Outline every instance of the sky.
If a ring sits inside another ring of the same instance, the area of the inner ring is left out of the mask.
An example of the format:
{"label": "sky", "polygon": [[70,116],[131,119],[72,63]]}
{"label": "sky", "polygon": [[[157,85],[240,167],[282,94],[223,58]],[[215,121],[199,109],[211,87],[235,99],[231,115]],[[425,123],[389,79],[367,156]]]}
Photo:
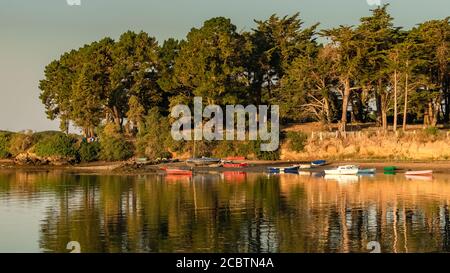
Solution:
{"label": "sky", "polygon": [[[253,19],[263,20],[276,13],[281,16],[291,15],[299,11],[307,26],[320,22],[320,28],[327,28],[342,25],[356,25],[361,17],[370,15],[370,9],[375,7],[368,4],[379,0],[0,0],[0,130],[20,131],[30,129],[36,131],[57,130],[60,122],[47,120],[44,107],[40,101],[38,85],[46,65],[67,51],[107,36],[116,39],[127,30],[144,31],[155,37],[161,42],[170,37],[180,39],[184,38],[191,28],[201,26],[204,21],[212,17],[223,16],[230,18],[240,31],[251,30],[255,25]],[[410,28],[418,23],[433,19],[440,19],[450,16],[450,0],[381,0],[381,3],[390,3],[390,12],[395,19],[396,25]],[[81,1],[81,5],[68,5],[77,1]]]}

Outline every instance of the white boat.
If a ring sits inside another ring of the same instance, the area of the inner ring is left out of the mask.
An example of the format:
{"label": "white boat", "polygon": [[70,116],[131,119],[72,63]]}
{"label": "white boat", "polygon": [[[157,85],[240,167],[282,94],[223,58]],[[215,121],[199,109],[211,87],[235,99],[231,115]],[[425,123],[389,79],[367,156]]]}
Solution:
{"label": "white boat", "polygon": [[312,165],[310,164],[300,164],[302,165],[298,165],[299,169],[305,170],[306,169],[311,169],[312,167]]}
{"label": "white boat", "polygon": [[404,174],[407,176],[430,176],[434,173],[433,172],[432,170],[426,170],[422,171],[408,171]]}
{"label": "white boat", "polygon": [[343,166],[339,166],[339,167],[335,169],[325,170],[325,174],[328,175],[354,175],[358,174],[359,170],[359,167],[354,165],[347,165]]}

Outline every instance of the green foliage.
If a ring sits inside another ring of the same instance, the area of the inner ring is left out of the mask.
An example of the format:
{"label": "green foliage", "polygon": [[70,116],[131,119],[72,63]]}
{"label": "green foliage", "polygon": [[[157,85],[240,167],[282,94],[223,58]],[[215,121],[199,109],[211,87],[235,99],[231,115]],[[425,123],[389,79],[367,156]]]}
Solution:
{"label": "green foliage", "polygon": [[170,125],[168,121],[168,118],[162,117],[157,108],[152,108],[149,113],[145,119],[144,127],[139,134],[137,140],[137,151],[138,155],[144,155],[148,157],[153,159],[160,158],[170,158],[172,154],[168,151],[169,143],[171,138],[170,131]]}
{"label": "green foliage", "polygon": [[428,128],[424,129],[425,134],[429,136],[437,136],[439,133],[439,129],[436,127],[432,126],[430,127],[426,127]]}
{"label": "green foliage", "polygon": [[222,158],[232,156],[238,156],[237,150],[235,142],[229,141],[218,141],[216,146],[214,148],[213,154],[215,157]]}
{"label": "green foliage", "polygon": [[[263,142],[260,140],[256,141],[251,141],[245,146],[247,147],[243,150],[247,150],[247,154],[252,154],[256,156],[256,159],[261,160],[279,160],[280,158],[280,149],[273,151],[269,152],[265,151],[261,151],[260,147]],[[243,148],[241,144],[240,146],[241,150]]]}
{"label": "green foliage", "polygon": [[[40,81],[40,98],[45,107],[48,118],[61,120],[61,129],[67,130],[69,123],[82,128],[85,135],[92,136],[100,123],[114,123],[117,128],[111,139],[107,133],[101,143],[102,158],[127,158],[132,151],[121,132],[126,132],[128,136],[137,136],[137,153],[151,157],[167,157],[169,151],[192,151],[191,142],[174,142],[167,135],[168,121],[167,116],[170,107],[180,103],[191,105],[194,96],[202,96],[207,104],[275,104],[280,106],[282,122],[320,121],[329,124],[340,119],[342,125],[347,122],[347,105],[351,104],[353,121],[375,121],[386,128],[396,102],[395,114],[404,107],[404,113],[427,126],[435,126],[438,121],[450,122],[450,58],[450,18],[423,22],[409,31],[396,26],[386,4],[373,10],[370,16],[361,18],[359,24],[354,26],[341,26],[317,32],[317,24],[306,27],[299,14],[281,17],[274,14],[265,20],[255,21],[256,25],[250,32],[239,32],[230,19],[219,17],[206,20],[200,28],[192,28],[184,40],[167,39],[160,47],[155,39],[144,32],[125,32],[116,40],[105,38],[64,54],[45,68],[45,78]],[[258,157],[266,158],[277,157],[251,148],[260,144],[251,142],[250,148],[235,144],[201,143],[198,148],[204,147],[204,153],[231,154],[251,153]],[[37,140],[21,134],[9,140],[10,154],[14,155],[28,149]],[[321,45],[316,40],[319,36],[330,43]],[[378,111],[373,111],[370,101],[375,103]],[[156,107],[162,112],[157,114],[151,111]],[[296,144],[294,150],[301,150],[301,144]]]}
{"label": "green foliage", "polygon": [[12,135],[12,133],[6,132],[0,132],[0,158],[7,158],[11,156],[10,152],[9,151],[10,140]]}
{"label": "green foliage", "polygon": [[35,153],[39,156],[44,157],[50,157],[55,156],[59,157],[74,158],[76,155],[76,150],[74,146],[75,142],[75,139],[64,134],[56,134],[54,135],[47,136],[38,141],[34,148]]}
{"label": "green foliage", "polygon": [[115,124],[109,123],[101,130],[100,137],[100,159],[110,161],[117,161],[129,159],[133,154],[133,147],[131,143],[126,140],[126,139]]}
{"label": "green foliage", "polygon": [[205,97],[210,103],[223,104],[227,103],[232,104],[237,103],[243,94],[244,86],[246,82],[245,78],[241,76],[244,72],[245,48],[245,41],[241,35],[236,31],[236,26],[231,23],[230,19],[220,17],[216,17],[204,22],[203,26],[199,29],[194,28],[188,33],[186,41],[181,44],[180,52],[175,61],[174,68],[174,76],[176,80],[178,88],[183,87],[195,95]]}
{"label": "green foliage", "polygon": [[288,131],[286,135],[289,147],[292,151],[299,152],[305,151],[304,150],[304,149],[307,143],[308,135],[302,132],[300,132]]}
{"label": "green foliage", "polygon": [[85,141],[82,141],[77,151],[78,155],[78,158],[80,162],[90,162],[97,161],[100,157],[100,151],[101,147],[99,142],[95,142],[89,143]]}
{"label": "green foliage", "polygon": [[29,134],[17,133],[12,136],[9,143],[9,153],[14,157],[21,153],[24,153],[34,145],[36,137],[33,135]]}

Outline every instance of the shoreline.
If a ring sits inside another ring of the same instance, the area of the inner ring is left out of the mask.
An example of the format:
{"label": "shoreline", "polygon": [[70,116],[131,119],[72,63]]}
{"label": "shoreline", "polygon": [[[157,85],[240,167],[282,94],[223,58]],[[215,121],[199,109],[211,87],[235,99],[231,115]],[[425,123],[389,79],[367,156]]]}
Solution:
{"label": "shoreline", "polygon": [[[267,167],[272,166],[287,166],[308,163],[305,161],[271,161],[255,160],[235,161],[238,162],[245,162],[249,164],[249,167],[243,168],[204,167],[188,167],[184,161],[172,163],[163,163],[155,165],[141,165],[129,164],[129,162],[97,162],[74,165],[66,165],[62,166],[46,165],[37,166],[33,165],[17,165],[11,160],[0,160],[0,171],[43,171],[47,172],[54,171],[58,171],[79,174],[92,174],[131,175],[137,175],[163,173],[160,169],[162,167],[170,167],[187,169],[191,169],[195,172],[199,173],[218,172],[234,172],[257,173],[265,172]],[[409,169],[419,170],[432,170],[436,173],[450,173],[450,161],[401,161],[371,160],[352,160],[330,161],[327,165],[303,171],[310,172],[318,172],[341,165],[357,165],[363,168],[376,168],[378,172],[383,172],[383,168],[387,166],[397,166],[399,174]]]}

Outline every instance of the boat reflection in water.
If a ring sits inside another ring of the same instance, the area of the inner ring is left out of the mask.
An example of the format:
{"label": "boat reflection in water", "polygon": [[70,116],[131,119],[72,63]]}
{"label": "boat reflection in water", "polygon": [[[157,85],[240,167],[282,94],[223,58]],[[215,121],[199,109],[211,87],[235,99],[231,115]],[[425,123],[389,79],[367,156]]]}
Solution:
{"label": "boat reflection in water", "polygon": [[328,175],[328,174],[324,176],[325,181],[326,180],[333,180],[342,183],[346,183],[357,182],[359,181],[359,177],[356,175]]}
{"label": "boat reflection in water", "polygon": [[334,179],[317,178],[314,174],[309,176],[283,174],[279,175],[230,173],[195,174],[191,177],[155,175],[128,176],[112,175],[77,175],[61,172],[27,172],[13,171],[0,173],[0,215],[2,219],[0,226],[0,252],[67,252],[66,247],[69,241],[79,241],[83,252],[303,252],[369,252],[366,248],[368,241],[379,241],[382,252],[421,252],[450,251],[450,175],[436,174],[432,183],[425,183],[421,180],[405,178],[404,174],[388,176],[380,174],[373,177],[345,177],[352,183],[342,183],[341,177]]}
{"label": "boat reflection in water", "polygon": [[414,175],[405,175],[405,178],[408,180],[425,181],[433,181],[433,176]]}

